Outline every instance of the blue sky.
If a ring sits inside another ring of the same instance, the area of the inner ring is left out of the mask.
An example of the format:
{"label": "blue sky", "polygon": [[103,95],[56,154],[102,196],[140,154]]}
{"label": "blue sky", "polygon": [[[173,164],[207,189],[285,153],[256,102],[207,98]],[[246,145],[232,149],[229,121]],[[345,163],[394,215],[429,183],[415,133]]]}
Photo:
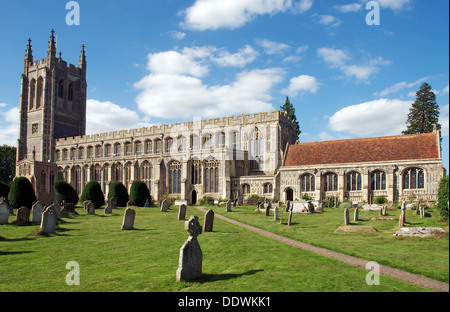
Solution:
{"label": "blue sky", "polygon": [[1,70],[0,77],[0,144],[17,144],[20,79],[27,40],[30,36],[35,60],[45,57],[51,28],[56,30],[58,50],[67,62],[77,65],[82,43],[86,45],[88,92],[88,134],[204,118],[219,117],[279,109],[288,95],[295,106],[302,133],[299,140],[305,142],[324,140],[401,134],[405,127],[407,114],[421,83],[428,82],[437,95],[443,129],[443,164],[448,169],[449,137],[449,2],[445,0],[380,0],[380,25],[367,25],[365,16],[372,11],[366,8],[367,0],[326,1],[322,0],[158,0],[151,1],[79,0],[80,25],[67,25],[65,16],[72,11],[65,8],[68,1],[45,0],[38,1],[3,1],[0,13]]}

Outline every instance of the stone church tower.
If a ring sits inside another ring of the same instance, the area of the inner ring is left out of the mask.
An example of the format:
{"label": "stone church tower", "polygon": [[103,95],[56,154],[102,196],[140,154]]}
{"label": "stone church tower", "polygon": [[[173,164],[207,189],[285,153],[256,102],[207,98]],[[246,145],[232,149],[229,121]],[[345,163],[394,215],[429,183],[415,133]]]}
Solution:
{"label": "stone church tower", "polygon": [[57,167],[54,160],[55,139],[84,135],[86,130],[86,58],[83,44],[79,60],[78,67],[63,61],[61,52],[57,54],[54,30],[52,30],[48,45],[46,58],[34,61],[31,40],[29,38],[24,60],[24,69],[21,79],[20,112],[20,121],[16,160],[16,175],[28,177],[34,186],[36,194],[42,200],[54,197],[53,184],[57,175]]}

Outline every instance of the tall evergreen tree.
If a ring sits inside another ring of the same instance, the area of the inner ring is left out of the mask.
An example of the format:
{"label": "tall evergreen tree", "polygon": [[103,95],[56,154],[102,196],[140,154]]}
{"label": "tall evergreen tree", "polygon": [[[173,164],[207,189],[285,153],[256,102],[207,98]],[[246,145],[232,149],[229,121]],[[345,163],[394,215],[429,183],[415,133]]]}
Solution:
{"label": "tall evergreen tree", "polygon": [[8,183],[14,178],[15,174],[16,149],[16,147],[6,145],[2,145],[1,147],[0,145],[0,181],[2,181],[6,183]]}
{"label": "tall evergreen tree", "polygon": [[286,112],[289,117],[294,121],[295,127],[295,131],[297,136],[299,136],[301,133],[300,127],[295,114],[295,109],[293,105],[290,101],[289,97],[286,97],[286,99],[285,103],[281,108],[282,113]]}
{"label": "tall evergreen tree", "polygon": [[440,113],[438,104],[436,102],[436,98],[435,94],[431,90],[431,86],[427,83],[423,83],[419,90],[416,94],[416,99],[412,106],[408,115],[407,124],[407,130],[402,132],[405,134],[416,134],[429,133],[434,130],[434,126],[437,125],[438,130],[441,131],[441,126],[439,123],[439,117]]}

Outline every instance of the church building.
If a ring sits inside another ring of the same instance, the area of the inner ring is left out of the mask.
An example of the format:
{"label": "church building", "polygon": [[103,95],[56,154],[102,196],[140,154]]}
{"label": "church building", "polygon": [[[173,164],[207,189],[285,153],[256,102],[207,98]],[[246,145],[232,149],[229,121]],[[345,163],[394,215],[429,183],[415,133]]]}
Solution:
{"label": "church building", "polygon": [[139,180],[145,182],[154,201],[166,195],[186,200],[192,205],[205,196],[224,199],[247,198],[254,194],[271,199],[285,201],[305,197],[320,200],[329,196],[337,196],[342,200],[371,202],[375,197],[382,196],[392,203],[410,196],[420,196],[425,200],[436,200],[439,181],[446,174],[442,164],[439,131],[427,134],[358,139],[308,143],[299,143],[292,120],[284,113],[276,111],[217,118],[106,133],[86,135],[86,56],[83,44],[77,67],[67,63],[56,50],[54,31],[52,29],[46,57],[34,62],[30,39],[26,50],[21,81],[20,112],[20,128],[17,150],[16,175],[30,178],[38,199],[45,203],[51,203],[55,196],[53,185],[56,180],[65,180],[80,194],[87,183],[94,180],[99,182],[106,196],[111,183],[121,181],[129,191],[132,181]]}

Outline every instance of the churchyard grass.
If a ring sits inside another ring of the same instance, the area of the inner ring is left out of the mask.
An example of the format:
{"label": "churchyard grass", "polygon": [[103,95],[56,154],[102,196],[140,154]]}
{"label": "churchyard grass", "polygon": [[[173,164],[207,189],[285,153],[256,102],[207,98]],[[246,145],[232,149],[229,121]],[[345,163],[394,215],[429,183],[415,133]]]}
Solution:
{"label": "churchyard grass", "polygon": [[[136,208],[135,230],[125,231],[121,230],[124,208],[114,209],[112,215],[104,216],[103,209],[96,209],[96,215],[88,215],[84,209],[77,207],[78,215],[67,218],[59,224],[56,234],[40,234],[39,225],[18,226],[11,224],[15,216],[10,217],[10,224],[0,226],[0,292],[15,291],[45,292],[49,291],[68,292],[74,291],[91,292],[128,292],[133,291],[148,292],[254,292],[258,291],[279,292],[366,291],[428,291],[421,288],[382,275],[380,279],[380,286],[370,286],[366,284],[367,271],[350,265],[287,245],[216,218],[213,232],[201,234],[198,239],[203,252],[203,276],[197,280],[188,282],[176,282],[176,272],[178,265],[180,248],[189,235],[184,229],[184,221],[177,220],[178,207],[172,206],[168,212],[160,212],[159,208]],[[236,207],[231,215],[248,222],[267,223],[269,228],[280,226],[279,232],[297,237],[295,228],[305,228],[307,224],[295,224],[291,230],[287,230],[286,226],[274,225],[262,215],[252,215],[249,207]],[[67,286],[65,276],[71,271],[65,267],[68,261],[77,261],[80,269],[80,286]],[[186,217],[197,215],[201,224],[205,215],[196,208],[188,207]],[[334,214],[326,214],[308,217],[325,218]],[[308,225],[318,231],[322,224]],[[419,260],[418,265],[422,266],[423,262]]]}
{"label": "churchyard grass", "polygon": [[283,224],[273,220],[273,211],[270,217],[266,217],[263,212],[255,213],[255,206],[236,206],[227,214],[224,207],[216,207],[214,211],[227,217],[292,239],[364,259],[368,261],[375,261],[381,264],[397,268],[445,282],[449,283],[449,248],[448,223],[440,221],[439,212],[432,209],[425,210],[431,217],[422,218],[415,214],[415,210],[406,210],[406,227],[440,227],[446,230],[448,234],[425,238],[413,237],[392,237],[398,228],[398,218],[402,209],[388,208],[386,218],[394,218],[394,220],[370,220],[381,216],[379,211],[359,211],[359,221],[354,222],[353,217],[354,209],[350,209],[350,226],[370,226],[375,228],[377,232],[369,233],[365,232],[353,233],[334,232],[337,228],[344,225],[344,208],[328,208],[323,213],[305,214],[293,214],[292,227],[287,226],[289,213],[283,212]]}

